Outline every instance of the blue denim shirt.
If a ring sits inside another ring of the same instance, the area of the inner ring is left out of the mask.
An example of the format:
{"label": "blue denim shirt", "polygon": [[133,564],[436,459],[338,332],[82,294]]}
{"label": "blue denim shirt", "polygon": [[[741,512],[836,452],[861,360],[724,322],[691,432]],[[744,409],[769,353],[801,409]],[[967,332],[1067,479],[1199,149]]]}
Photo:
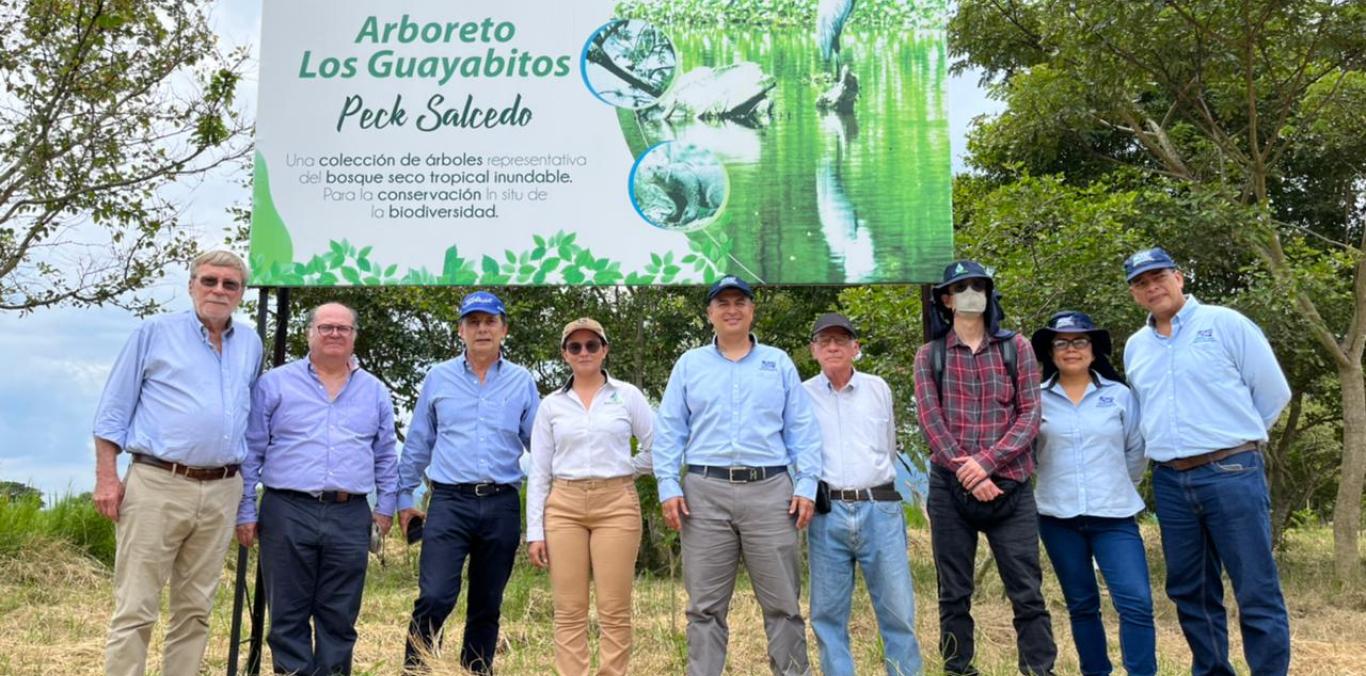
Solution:
{"label": "blue denim shirt", "polygon": [[113,365],[95,415],[93,433],[124,450],[194,467],[216,467],[241,463],[246,454],[245,435],[252,387],[262,366],[262,342],[250,327],[233,321],[223,333],[221,354],[211,343],[206,329],[193,310],[150,318],[132,334]]}
{"label": "blue denim shirt", "polygon": [[392,401],[388,390],[375,376],[356,367],[336,398],[332,400],[307,356],[270,371],[261,377],[253,392],[253,405],[246,434],[248,453],[242,469],[244,492],[237,519],[238,524],[256,522],[256,487],[258,480],[267,487],[317,494],[323,491],[342,491],[359,495],[376,492],[375,512],[392,517],[396,505],[397,465],[396,438]]}
{"label": "blue denim shirt", "polygon": [[413,507],[413,492],[420,483],[424,472],[431,480],[443,483],[520,483],[525,476],[519,460],[529,446],[532,426],[540,399],[533,377],[527,369],[499,358],[490,368],[482,385],[462,355],[433,367],[424,380],[408,431],[399,465],[398,508],[405,509]]}
{"label": "blue denim shirt", "polygon": [[726,358],[714,342],[685,352],[675,364],[655,419],[654,466],[660,501],[683,495],[679,478],[682,465],[762,467],[784,465],[795,468],[794,495],[813,499],[821,468],[821,432],[811,410],[810,399],[790,358],[781,350],[757,343],[751,336],[752,350],[737,362]]}
{"label": "blue denim shirt", "polygon": [[1188,296],[1181,310],[1173,317],[1171,337],[1159,335],[1150,316],[1148,325],[1133,334],[1125,345],[1126,376],[1143,412],[1142,430],[1148,457],[1158,462],[1207,453],[1253,441],[1267,441],[1268,432],[1292,394],[1267,339],[1253,322],[1232,309],[1199,303],[1194,296]]}
{"label": "blue denim shirt", "polygon": [[1126,385],[1095,375],[1080,404],[1074,404],[1055,377],[1043,384],[1041,397],[1043,417],[1035,445],[1037,468],[1036,501],[1039,514],[1059,518],[1090,516],[1115,518],[1129,517],[1143,510],[1145,504],[1136,489],[1146,469],[1138,406]]}

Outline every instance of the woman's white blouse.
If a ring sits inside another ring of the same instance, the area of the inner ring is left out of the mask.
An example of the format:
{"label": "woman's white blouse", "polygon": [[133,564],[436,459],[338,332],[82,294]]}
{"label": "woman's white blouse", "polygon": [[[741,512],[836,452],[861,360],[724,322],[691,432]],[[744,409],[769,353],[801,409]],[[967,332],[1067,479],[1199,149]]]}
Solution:
{"label": "woman's white blouse", "polygon": [[[534,422],[531,440],[527,501],[528,542],[544,540],[544,510],[552,479],[602,479],[626,476],[638,476],[651,473],[654,413],[644,396],[634,385],[608,377],[587,409],[568,384],[542,399]],[[637,437],[639,453],[632,457],[631,436]]]}

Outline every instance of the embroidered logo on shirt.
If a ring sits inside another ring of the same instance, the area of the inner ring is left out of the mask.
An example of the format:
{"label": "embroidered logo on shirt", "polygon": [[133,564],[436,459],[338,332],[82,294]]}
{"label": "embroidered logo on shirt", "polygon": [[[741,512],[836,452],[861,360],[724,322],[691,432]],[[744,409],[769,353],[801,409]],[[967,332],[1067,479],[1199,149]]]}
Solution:
{"label": "embroidered logo on shirt", "polygon": [[1193,342],[1195,343],[1214,342],[1213,329],[1211,328],[1198,331]]}
{"label": "embroidered logo on shirt", "polygon": [[761,363],[761,371],[776,371],[777,369],[776,361],[768,360],[762,360]]}
{"label": "embroidered logo on shirt", "polygon": [[1097,407],[1100,408],[1110,407],[1115,405],[1115,401],[1113,396],[1099,396]]}

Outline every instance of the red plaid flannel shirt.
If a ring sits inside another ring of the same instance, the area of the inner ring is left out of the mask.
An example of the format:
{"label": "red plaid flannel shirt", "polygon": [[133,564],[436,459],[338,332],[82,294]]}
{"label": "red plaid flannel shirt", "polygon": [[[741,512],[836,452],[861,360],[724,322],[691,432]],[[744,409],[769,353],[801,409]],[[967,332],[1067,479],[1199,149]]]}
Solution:
{"label": "red plaid flannel shirt", "polygon": [[915,362],[915,391],[918,419],[931,448],[931,462],[953,471],[958,468],[949,459],[962,456],[972,456],[989,475],[1023,482],[1034,473],[1032,443],[1038,432],[1041,418],[1040,393],[1040,370],[1030,343],[1017,333],[1011,337],[1017,348],[1017,382],[1011,382],[996,338],[986,339],[975,353],[959,340],[955,332],[948,331],[946,347],[942,399],[935,379],[931,359],[931,344],[919,348]]}

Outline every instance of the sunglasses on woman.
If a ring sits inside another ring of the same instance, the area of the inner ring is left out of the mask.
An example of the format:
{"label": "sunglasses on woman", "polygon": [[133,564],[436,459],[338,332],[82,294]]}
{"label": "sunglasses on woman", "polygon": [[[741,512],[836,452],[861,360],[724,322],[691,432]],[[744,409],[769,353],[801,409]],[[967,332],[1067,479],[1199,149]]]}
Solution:
{"label": "sunglasses on woman", "polygon": [[565,345],[565,349],[572,355],[577,355],[585,350],[590,354],[596,354],[602,346],[602,343],[596,340],[590,340],[583,343],[575,341],[569,342]]}

